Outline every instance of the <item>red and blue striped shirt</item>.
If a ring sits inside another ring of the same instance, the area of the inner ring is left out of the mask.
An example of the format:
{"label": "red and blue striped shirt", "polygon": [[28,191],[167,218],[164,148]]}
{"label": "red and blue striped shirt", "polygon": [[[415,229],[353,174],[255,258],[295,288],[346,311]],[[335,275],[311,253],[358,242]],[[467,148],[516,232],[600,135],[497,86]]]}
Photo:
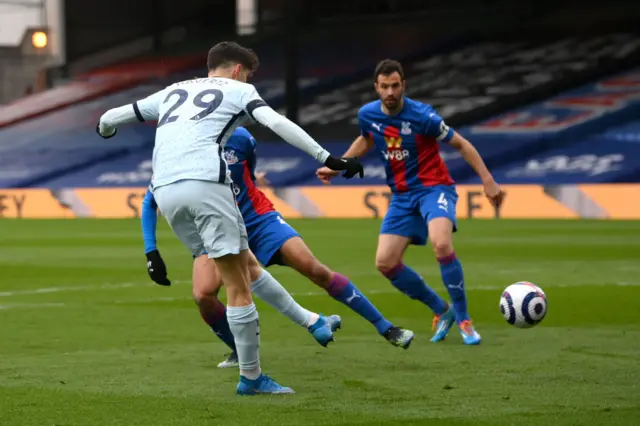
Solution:
{"label": "red and blue striped shirt", "polygon": [[415,189],[439,185],[451,185],[455,184],[439,152],[438,142],[449,142],[455,132],[446,125],[444,121],[431,106],[405,97],[402,111],[391,117],[382,111],[382,104],[380,100],[366,104],[358,112],[359,127],[363,136],[373,141],[386,168],[387,182],[393,192],[406,192]]}

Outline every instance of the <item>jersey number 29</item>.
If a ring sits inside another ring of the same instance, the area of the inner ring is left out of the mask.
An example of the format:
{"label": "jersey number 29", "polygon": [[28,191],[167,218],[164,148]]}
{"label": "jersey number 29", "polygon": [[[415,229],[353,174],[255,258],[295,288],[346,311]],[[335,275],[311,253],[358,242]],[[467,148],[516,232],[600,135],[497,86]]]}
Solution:
{"label": "jersey number 29", "polygon": [[[223,94],[220,90],[214,89],[209,89],[198,93],[193,100],[193,104],[197,107],[202,108],[202,111],[190,118],[189,120],[198,121],[212,113],[219,107],[223,99]],[[189,93],[183,89],[175,89],[168,94],[163,103],[169,102],[174,95],[178,97],[176,102],[168,109],[158,122],[157,127],[174,122],[179,118],[179,114],[171,115],[173,113],[189,99]],[[212,99],[209,101],[204,101],[205,96]]]}

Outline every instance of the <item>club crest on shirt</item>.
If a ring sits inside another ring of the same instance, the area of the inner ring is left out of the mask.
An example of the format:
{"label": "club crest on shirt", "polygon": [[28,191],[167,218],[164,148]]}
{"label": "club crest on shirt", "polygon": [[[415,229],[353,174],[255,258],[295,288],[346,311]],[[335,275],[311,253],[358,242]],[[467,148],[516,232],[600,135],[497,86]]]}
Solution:
{"label": "club crest on shirt", "polygon": [[412,133],[411,128],[411,123],[409,122],[402,122],[401,125],[401,129],[400,133],[404,135],[409,135]]}
{"label": "club crest on shirt", "polygon": [[224,152],[224,156],[226,161],[229,165],[234,164],[238,162],[238,159],[234,150],[225,150]]}

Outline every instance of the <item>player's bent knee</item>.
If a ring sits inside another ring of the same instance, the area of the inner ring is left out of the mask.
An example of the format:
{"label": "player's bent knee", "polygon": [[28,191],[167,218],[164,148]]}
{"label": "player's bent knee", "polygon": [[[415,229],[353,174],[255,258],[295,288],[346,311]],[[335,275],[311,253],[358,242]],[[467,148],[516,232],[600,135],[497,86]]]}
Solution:
{"label": "player's bent knee", "polygon": [[441,258],[443,257],[450,256],[454,251],[453,245],[451,241],[442,240],[444,241],[433,241],[432,244],[434,252],[437,258]]}
{"label": "player's bent knee", "polygon": [[192,290],[192,296],[195,302],[198,304],[203,300],[212,297],[217,297],[217,291],[212,291],[211,289],[204,287],[198,287],[194,286]]}
{"label": "player's bent knee", "polygon": [[202,288],[198,288],[194,287],[192,292],[192,296],[195,303],[199,305],[205,302],[218,299],[219,288],[214,290]]}
{"label": "player's bent knee", "polygon": [[263,270],[261,266],[255,257],[251,256],[249,260],[248,265],[249,276],[250,282],[253,282],[259,279],[263,272]]}
{"label": "player's bent knee", "polygon": [[376,269],[386,277],[391,277],[401,264],[404,253],[410,242],[410,238],[397,235],[381,234],[379,238],[375,261]]}
{"label": "player's bent knee", "polygon": [[192,291],[193,297],[196,303],[206,298],[217,297],[220,288],[222,284],[218,270],[214,261],[208,258],[207,255],[202,255],[194,259],[192,283]]}
{"label": "player's bent knee", "polygon": [[376,258],[375,265],[376,263],[376,268],[381,274],[385,276],[389,276],[395,269],[400,262],[399,260],[394,259],[385,257],[385,258],[380,257]]}
{"label": "player's bent knee", "polygon": [[246,306],[252,304],[251,289],[248,270],[248,250],[242,250],[238,255],[233,254],[225,255],[216,259],[216,263],[220,272],[221,278],[225,285],[228,306]]}

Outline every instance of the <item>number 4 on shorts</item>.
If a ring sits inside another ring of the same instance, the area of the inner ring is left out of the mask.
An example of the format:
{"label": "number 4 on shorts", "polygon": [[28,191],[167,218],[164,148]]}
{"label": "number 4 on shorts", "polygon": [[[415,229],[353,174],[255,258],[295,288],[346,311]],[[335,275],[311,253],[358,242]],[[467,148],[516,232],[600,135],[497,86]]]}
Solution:
{"label": "number 4 on shorts", "polygon": [[443,192],[441,192],[438,199],[437,203],[440,205],[444,206],[446,209],[448,206],[448,202],[446,198],[445,197],[445,193]]}

